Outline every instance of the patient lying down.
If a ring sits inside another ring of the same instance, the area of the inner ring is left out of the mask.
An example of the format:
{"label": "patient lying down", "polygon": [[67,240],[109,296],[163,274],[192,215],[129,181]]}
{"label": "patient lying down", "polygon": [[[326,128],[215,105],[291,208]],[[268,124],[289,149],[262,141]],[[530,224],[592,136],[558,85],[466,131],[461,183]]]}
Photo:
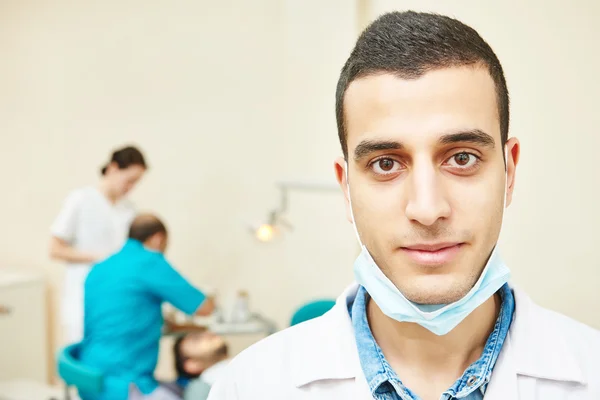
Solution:
{"label": "patient lying down", "polygon": [[184,394],[183,398],[186,400],[203,400],[207,398],[211,387],[222,372],[229,361],[227,344],[222,337],[210,332],[194,333],[179,337],[176,341],[173,348],[175,360],[175,366],[178,376],[178,383],[184,390]]}

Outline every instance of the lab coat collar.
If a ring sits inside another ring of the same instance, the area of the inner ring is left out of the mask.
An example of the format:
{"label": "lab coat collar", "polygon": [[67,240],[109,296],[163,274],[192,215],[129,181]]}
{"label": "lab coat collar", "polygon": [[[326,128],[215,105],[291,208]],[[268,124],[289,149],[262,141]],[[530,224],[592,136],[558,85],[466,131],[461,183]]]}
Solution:
{"label": "lab coat collar", "polygon": [[305,337],[304,346],[298,346],[293,350],[292,377],[297,388],[316,381],[325,380],[354,379],[360,372],[360,362],[356,346],[354,332],[348,309],[349,305],[354,301],[358,288],[356,283],[345,289],[338,298],[334,307],[323,316],[295,326],[298,331],[294,336]]}
{"label": "lab coat collar", "polygon": [[[562,326],[551,326],[550,324],[559,320],[548,311],[538,306],[524,293],[518,289],[513,288],[515,295],[515,318],[511,326],[508,337],[496,365],[488,392],[494,392],[493,387],[499,387],[504,393],[511,388],[517,393],[517,375],[521,375],[550,380],[573,382],[585,384],[586,380],[576,358],[563,335]],[[339,296],[334,307],[321,317],[297,326],[297,335],[306,339],[293,350],[292,377],[297,388],[313,382],[324,380],[356,379],[358,384],[368,388],[360,365],[353,328],[348,309],[349,304],[353,302],[359,286],[355,282]]]}
{"label": "lab coat collar", "polygon": [[495,365],[490,382],[486,390],[485,397],[486,400],[494,400],[519,399],[519,389],[517,381],[517,375],[515,366],[514,351],[513,345],[511,341],[511,333],[509,331]]}
{"label": "lab coat collar", "polygon": [[533,302],[529,296],[517,288],[513,288],[516,306],[514,320],[509,334],[516,372],[517,374],[540,379],[586,384],[587,380],[573,350],[574,346],[568,340],[565,329],[568,324],[559,324],[566,318],[539,306]]}

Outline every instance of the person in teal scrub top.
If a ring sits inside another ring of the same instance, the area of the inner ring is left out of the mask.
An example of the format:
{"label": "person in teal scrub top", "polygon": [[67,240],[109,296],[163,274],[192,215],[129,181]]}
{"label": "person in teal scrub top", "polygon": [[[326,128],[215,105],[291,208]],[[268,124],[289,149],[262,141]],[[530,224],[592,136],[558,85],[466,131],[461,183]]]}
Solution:
{"label": "person in teal scrub top", "polygon": [[99,397],[80,392],[82,400],[180,399],[179,395],[171,391],[154,378],[153,373],[157,363],[163,323],[162,304],[167,302],[189,315],[208,315],[214,311],[214,301],[192,285],[173,268],[163,254],[167,245],[167,228],[156,216],[146,214],[137,216],[131,224],[128,241],[119,252],[94,266],[85,281],[84,322],[84,338],[81,344],[80,362],[101,371],[105,376],[103,393]]}

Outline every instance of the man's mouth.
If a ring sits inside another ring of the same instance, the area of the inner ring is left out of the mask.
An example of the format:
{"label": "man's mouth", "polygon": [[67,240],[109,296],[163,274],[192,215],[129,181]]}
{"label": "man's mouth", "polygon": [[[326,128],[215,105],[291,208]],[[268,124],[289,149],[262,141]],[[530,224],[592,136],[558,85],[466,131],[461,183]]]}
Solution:
{"label": "man's mouth", "polygon": [[429,266],[439,266],[447,263],[453,260],[459,252],[464,243],[454,242],[442,242],[438,243],[424,243],[401,247],[402,251],[417,264]]}

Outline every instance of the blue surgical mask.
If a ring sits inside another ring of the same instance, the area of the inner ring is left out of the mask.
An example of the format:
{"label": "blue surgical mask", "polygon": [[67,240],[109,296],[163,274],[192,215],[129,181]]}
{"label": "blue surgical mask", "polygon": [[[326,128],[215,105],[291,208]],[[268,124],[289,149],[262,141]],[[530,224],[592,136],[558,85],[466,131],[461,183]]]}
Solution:
{"label": "blue surgical mask", "polygon": [[[384,314],[393,319],[402,322],[417,323],[437,335],[444,335],[451,331],[473,311],[498,291],[510,279],[510,271],[501,258],[496,245],[478,280],[473,287],[464,297],[453,303],[436,305],[420,305],[409,301],[386,276],[377,265],[366,247],[362,243],[355,224],[354,225],[355,231],[362,250],[354,264],[354,273],[356,281],[363,286]],[[507,181],[505,178],[504,209],[506,205],[506,185]],[[346,164],[346,179],[348,183],[348,168]],[[350,201],[350,207],[353,220],[352,205]],[[350,199],[350,191],[348,185],[348,195]]]}

